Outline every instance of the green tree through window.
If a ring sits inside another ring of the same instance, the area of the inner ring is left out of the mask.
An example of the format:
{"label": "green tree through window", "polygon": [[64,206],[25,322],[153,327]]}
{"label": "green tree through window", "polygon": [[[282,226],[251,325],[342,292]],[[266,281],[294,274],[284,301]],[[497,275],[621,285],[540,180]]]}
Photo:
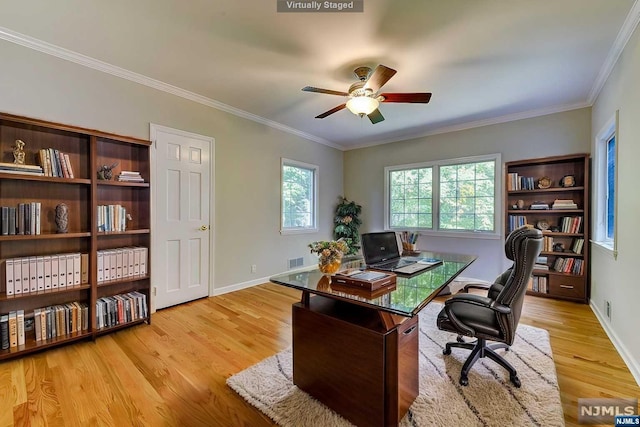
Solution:
{"label": "green tree through window", "polygon": [[449,231],[497,232],[496,217],[496,165],[500,164],[500,155],[493,155],[471,158],[402,166],[386,167],[387,210],[386,217],[388,229],[405,229]]}
{"label": "green tree through window", "polygon": [[306,165],[301,163],[283,159],[282,166],[282,223],[281,225],[283,230],[308,229],[315,228],[315,211],[317,167],[312,165]]}

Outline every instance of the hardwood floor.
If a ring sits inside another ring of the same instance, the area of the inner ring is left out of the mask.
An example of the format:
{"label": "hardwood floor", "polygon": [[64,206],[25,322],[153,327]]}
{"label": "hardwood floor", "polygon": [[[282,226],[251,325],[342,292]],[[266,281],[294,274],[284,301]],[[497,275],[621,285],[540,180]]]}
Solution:
{"label": "hardwood floor", "polygon": [[[152,317],[152,325],[142,325],[99,338],[94,342],[83,342],[14,360],[0,363],[0,426],[83,426],[92,425],[125,426],[274,426],[273,422],[249,405],[225,384],[228,377],[289,346],[291,341],[291,303],[300,299],[299,292],[271,284],[264,285],[159,311]],[[527,296],[521,322],[549,330],[567,426],[577,424],[577,399],[581,397],[639,397],[640,390],[588,306]]]}

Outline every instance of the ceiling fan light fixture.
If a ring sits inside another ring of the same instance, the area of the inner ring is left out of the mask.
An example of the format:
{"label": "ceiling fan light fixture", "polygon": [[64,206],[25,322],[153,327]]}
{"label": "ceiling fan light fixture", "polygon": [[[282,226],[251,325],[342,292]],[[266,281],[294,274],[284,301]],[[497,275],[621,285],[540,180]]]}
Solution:
{"label": "ceiling fan light fixture", "polygon": [[357,115],[368,115],[377,109],[379,105],[379,101],[374,98],[366,96],[357,96],[351,98],[347,101],[346,106],[351,112]]}

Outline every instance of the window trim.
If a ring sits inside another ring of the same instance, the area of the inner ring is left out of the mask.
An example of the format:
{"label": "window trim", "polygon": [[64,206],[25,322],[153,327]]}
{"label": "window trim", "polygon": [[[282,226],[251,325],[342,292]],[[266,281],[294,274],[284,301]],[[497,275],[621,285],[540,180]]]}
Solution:
{"label": "window trim", "polygon": [[[614,116],[609,119],[597,134],[595,140],[595,175],[594,190],[595,212],[593,230],[594,237],[592,243],[596,244],[612,255],[616,260],[618,255],[618,214],[619,196],[618,187],[619,182],[618,178],[619,162],[619,110],[616,110]],[[607,205],[606,201],[607,173],[607,149],[608,143],[612,137],[615,138],[615,152],[614,191],[616,196],[614,200],[614,217],[613,238],[607,238],[606,225]]]}
{"label": "window trim", "polygon": [[[503,204],[502,197],[503,169],[500,152],[492,154],[457,158],[390,166],[384,167],[384,229],[390,231],[397,231],[402,230],[418,232],[419,234],[446,237],[492,239],[502,239],[502,233]],[[440,181],[440,167],[470,163],[480,163],[493,160],[495,164],[494,193],[494,231],[467,231],[445,230],[439,229]],[[433,185],[432,194],[432,202],[433,228],[390,227],[390,195],[389,180],[390,172],[402,170],[422,168],[432,167],[432,181]]]}
{"label": "window trim", "polygon": [[[280,172],[280,212],[279,216],[280,226],[280,232],[282,235],[293,234],[299,234],[318,233],[318,203],[319,181],[319,166],[282,157],[281,159]],[[311,170],[313,174],[312,217],[312,225],[309,227],[283,227],[283,200],[284,166],[289,166]]]}

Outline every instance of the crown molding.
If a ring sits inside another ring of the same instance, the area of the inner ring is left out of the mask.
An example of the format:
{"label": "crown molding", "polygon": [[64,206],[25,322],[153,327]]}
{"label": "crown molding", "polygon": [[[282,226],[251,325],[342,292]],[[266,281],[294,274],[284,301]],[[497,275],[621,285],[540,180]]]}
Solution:
{"label": "crown molding", "polygon": [[441,134],[465,130],[497,124],[538,117],[546,115],[569,111],[582,108],[590,107],[592,104],[585,102],[569,104],[554,106],[496,117],[492,118],[468,122],[454,125],[435,128],[423,133],[411,134],[405,135],[399,138],[394,138],[356,145],[350,146],[346,149],[348,150],[363,148],[395,142],[404,141]]}
{"label": "crown molding", "polygon": [[610,75],[625,47],[640,21],[640,0],[636,0],[632,6],[630,11],[625,20],[612,46],[606,59],[601,68],[588,97],[588,102],[593,105]]}
{"label": "crown molding", "polygon": [[184,89],[160,81],[93,58],[5,28],[0,26],[0,39],[25,47],[105,73],[183,98],[246,119],[298,136],[302,138],[344,151],[344,147],[327,140],[285,125],[259,116]]}

